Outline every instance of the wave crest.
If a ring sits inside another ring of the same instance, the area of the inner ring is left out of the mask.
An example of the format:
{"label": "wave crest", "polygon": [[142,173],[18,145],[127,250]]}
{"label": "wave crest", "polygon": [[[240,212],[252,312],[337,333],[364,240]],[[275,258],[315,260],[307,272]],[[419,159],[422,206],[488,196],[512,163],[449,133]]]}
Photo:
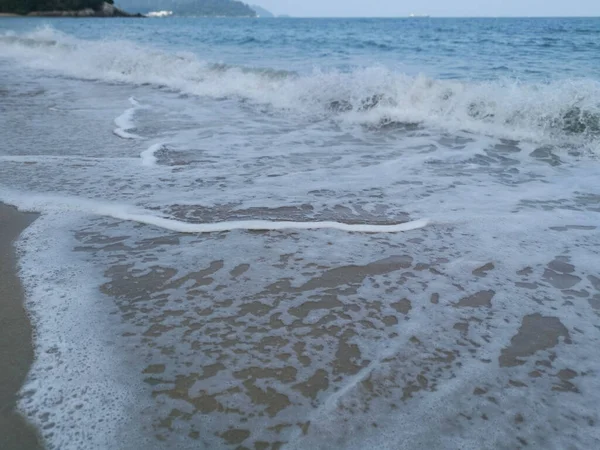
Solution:
{"label": "wave crest", "polygon": [[600,83],[594,80],[582,79],[530,84],[509,80],[486,82],[470,82],[432,79],[424,76],[410,76],[381,67],[360,68],[350,72],[318,71],[305,75],[273,69],[257,69],[204,62],[191,53],[170,53],[141,46],[128,41],[91,41],[81,40],[49,28],[45,28],[32,33],[0,36],[0,52],[30,66],[86,79],[166,86],[190,94],[215,98],[239,98],[298,114],[332,116],[341,121],[385,128],[394,123],[410,124],[414,126],[434,127],[450,131],[465,131],[513,139],[521,139],[559,144],[592,144],[596,148],[600,140]]}

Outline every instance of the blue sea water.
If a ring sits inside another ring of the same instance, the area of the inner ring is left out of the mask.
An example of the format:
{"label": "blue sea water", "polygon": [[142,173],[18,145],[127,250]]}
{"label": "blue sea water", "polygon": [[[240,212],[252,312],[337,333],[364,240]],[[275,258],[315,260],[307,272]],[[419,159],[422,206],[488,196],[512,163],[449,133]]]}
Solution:
{"label": "blue sea water", "polygon": [[[333,109],[357,110],[365,99],[378,98],[378,105],[394,107],[397,114],[388,111],[380,117],[385,121],[429,121],[444,128],[483,131],[507,138],[538,137],[565,138],[563,132],[594,137],[598,135],[598,88],[600,77],[599,20],[594,18],[501,19],[229,19],[171,18],[160,20],[75,21],[71,20],[5,19],[1,25],[9,42],[11,33],[33,33],[35,44],[28,51],[41,50],[36,46],[58,43],[46,56],[47,69],[75,76],[138,83],[156,83],[198,95],[236,96],[275,107],[294,108],[314,114]],[[66,52],[66,42],[71,42],[70,52]]]}
{"label": "blue sea water", "polygon": [[58,19],[0,18],[0,201],[42,214],[17,242],[28,310],[35,327],[36,360],[18,401],[21,412],[38,427],[48,449],[278,448],[299,449],[600,448],[598,357],[600,305],[600,18],[398,19]]}
{"label": "blue sea water", "polygon": [[[170,51],[189,51],[206,61],[307,73],[315,69],[334,69],[349,71],[356,67],[379,65],[415,75],[421,73],[440,79],[487,80],[506,78],[528,81],[544,81],[569,78],[583,78],[600,79],[600,18],[492,18],[470,19],[439,18],[377,19],[241,19],[167,18],[160,20],[140,20],[136,25],[125,19],[117,19],[108,24],[102,20],[76,21],[69,19],[46,21],[53,28],[82,39],[103,40],[125,40]],[[40,27],[40,19],[5,19],[0,26],[5,30],[31,31]]]}

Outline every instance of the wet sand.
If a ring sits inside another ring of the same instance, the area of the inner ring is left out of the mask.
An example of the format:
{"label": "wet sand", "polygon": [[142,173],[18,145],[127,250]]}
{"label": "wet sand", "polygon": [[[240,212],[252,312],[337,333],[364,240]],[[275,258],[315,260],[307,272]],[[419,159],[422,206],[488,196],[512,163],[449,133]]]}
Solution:
{"label": "wet sand", "polygon": [[30,450],[42,448],[35,430],[22,416],[15,411],[16,396],[26,377],[33,360],[32,333],[31,325],[23,307],[23,291],[16,270],[16,261],[13,243],[22,231],[36,218],[35,214],[20,213],[16,209],[0,203],[0,448],[4,450]]}

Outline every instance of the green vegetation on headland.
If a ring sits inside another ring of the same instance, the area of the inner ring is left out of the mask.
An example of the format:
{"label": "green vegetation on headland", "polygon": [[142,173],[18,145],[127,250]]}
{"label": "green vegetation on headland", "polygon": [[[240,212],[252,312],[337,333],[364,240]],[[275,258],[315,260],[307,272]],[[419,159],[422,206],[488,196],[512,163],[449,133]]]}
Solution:
{"label": "green vegetation on headland", "polygon": [[138,13],[145,14],[155,11],[172,11],[174,15],[181,16],[227,17],[256,17],[258,13],[246,4],[235,0],[119,0],[119,5],[128,11]]}
{"label": "green vegetation on headland", "polygon": [[0,0],[0,13],[42,16],[62,16],[85,17],[127,17],[131,15],[113,6],[113,0]]}

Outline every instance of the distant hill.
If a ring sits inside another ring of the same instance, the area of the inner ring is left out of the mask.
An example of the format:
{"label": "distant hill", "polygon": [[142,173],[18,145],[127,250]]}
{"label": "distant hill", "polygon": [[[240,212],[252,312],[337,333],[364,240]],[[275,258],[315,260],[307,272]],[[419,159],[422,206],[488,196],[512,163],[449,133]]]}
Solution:
{"label": "distant hill", "polygon": [[264,18],[271,18],[276,17],[271,12],[257,5],[250,5],[251,8],[257,13],[259,17]]}
{"label": "distant hill", "polygon": [[[0,0],[0,12],[4,13],[25,14],[41,11],[58,11],[81,10],[86,9],[99,10],[102,6],[105,0]],[[112,4],[112,0],[108,2]]]}
{"label": "distant hill", "polygon": [[43,17],[133,17],[132,15],[118,8],[113,5],[113,0],[0,0],[0,13],[14,14]]}
{"label": "distant hill", "polygon": [[216,17],[257,17],[256,12],[246,4],[235,0],[118,0],[119,6],[132,13],[140,13],[144,14],[154,11],[173,11],[173,15],[186,15]]}

